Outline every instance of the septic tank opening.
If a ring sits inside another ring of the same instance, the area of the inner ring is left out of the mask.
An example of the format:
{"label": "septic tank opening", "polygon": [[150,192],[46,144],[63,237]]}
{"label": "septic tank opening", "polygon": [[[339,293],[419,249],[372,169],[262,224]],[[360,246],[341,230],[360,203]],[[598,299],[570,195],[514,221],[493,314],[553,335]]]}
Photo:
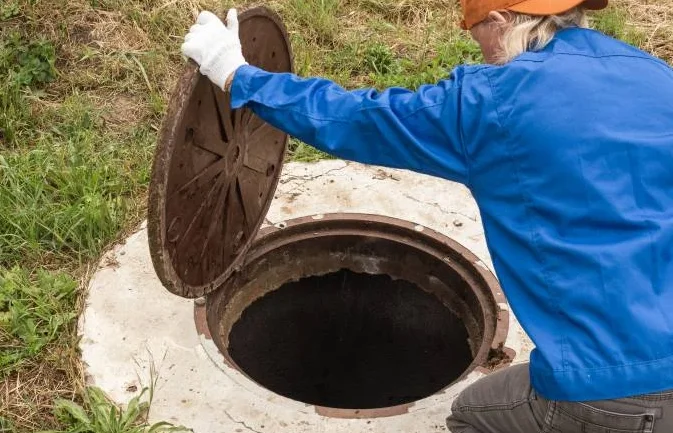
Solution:
{"label": "septic tank opening", "polygon": [[375,409],[409,403],[428,397],[443,389],[461,376],[474,359],[468,340],[468,332],[463,321],[435,296],[406,281],[393,279],[386,275],[372,275],[343,270],[328,275],[307,277],[284,285],[252,303],[233,326],[229,335],[229,356],[250,378],[272,391],[289,398],[318,406],[349,409]]}
{"label": "septic tank opening", "polygon": [[496,280],[472,253],[456,242],[426,228],[407,222],[379,216],[355,214],[329,214],[295,219],[263,229],[242,262],[217,290],[212,291],[195,309],[195,321],[200,334],[215,344],[227,369],[236,369],[271,392],[312,405],[318,414],[343,418],[382,417],[400,415],[419,400],[442,393],[477,369],[488,366],[494,349],[504,347],[508,326],[508,312],[499,306],[505,302]]}

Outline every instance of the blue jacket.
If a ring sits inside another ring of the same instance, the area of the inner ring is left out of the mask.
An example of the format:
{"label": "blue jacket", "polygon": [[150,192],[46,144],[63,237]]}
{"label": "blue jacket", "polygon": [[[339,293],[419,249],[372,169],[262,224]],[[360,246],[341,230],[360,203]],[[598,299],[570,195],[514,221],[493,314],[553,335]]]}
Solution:
{"label": "blue jacket", "polygon": [[455,69],[449,79],[414,92],[401,89],[347,91],[325,79],[302,79],[290,74],[272,74],[247,66],[237,71],[232,88],[232,105],[236,108],[246,105],[269,123],[332,155],[360,162],[412,170],[467,184],[479,205],[494,266],[514,312],[538,348],[531,355],[531,379],[535,390],[548,399],[578,401],[619,398],[673,389],[673,70],[665,63],[637,49],[590,30],[575,28],[561,31],[543,51],[525,53],[505,66],[462,66]]}

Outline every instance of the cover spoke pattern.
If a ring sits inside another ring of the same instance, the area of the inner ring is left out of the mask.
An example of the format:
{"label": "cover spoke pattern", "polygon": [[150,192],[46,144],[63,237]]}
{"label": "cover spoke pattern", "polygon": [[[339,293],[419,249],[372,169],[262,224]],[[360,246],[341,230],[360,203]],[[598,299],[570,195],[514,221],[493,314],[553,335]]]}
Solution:
{"label": "cover spoke pattern", "polygon": [[[266,123],[247,108],[232,111],[229,95],[199,74],[196,66],[191,63],[176,91],[163,127],[157,150],[151,187],[148,225],[151,251],[156,270],[163,283],[171,291],[184,297],[199,297],[217,289],[241,262],[255,237],[273,197],[288,139],[287,135]],[[275,72],[291,72],[292,58],[286,32],[276,15],[265,8],[255,8],[242,13],[240,17],[240,31],[244,54],[250,64]]]}

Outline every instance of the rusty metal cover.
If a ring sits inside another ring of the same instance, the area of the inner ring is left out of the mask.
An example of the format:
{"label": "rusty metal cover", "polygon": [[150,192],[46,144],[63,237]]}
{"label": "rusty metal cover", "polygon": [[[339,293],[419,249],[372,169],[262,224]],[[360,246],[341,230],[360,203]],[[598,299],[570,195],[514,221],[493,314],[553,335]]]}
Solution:
{"label": "rusty metal cover", "polygon": [[[190,62],[177,86],[160,134],[154,163],[149,196],[148,223],[149,245],[155,269],[164,286],[173,293],[188,298],[200,297],[218,288],[241,263],[268,211],[278,180],[288,139],[287,135],[264,122],[248,109],[230,110],[230,97],[199,73],[197,64]],[[278,16],[266,8],[261,7],[244,11],[239,17],[241,39],[245,58],[251,64],[272,72],[292,72],[292,55],[287,33]]]}

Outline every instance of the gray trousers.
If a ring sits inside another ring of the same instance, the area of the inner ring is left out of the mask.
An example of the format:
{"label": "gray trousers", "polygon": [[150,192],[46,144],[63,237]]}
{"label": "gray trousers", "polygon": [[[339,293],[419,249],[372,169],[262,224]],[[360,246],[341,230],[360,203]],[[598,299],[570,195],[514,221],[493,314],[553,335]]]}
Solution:
{"label": "gray trousers", "polygon": [[549,401],[536,394],[530,385],[529,366],[525,364],[507,368],[484,378],[467,388],[455,401],[452,408],[452,414],[447,420],[448,430],[453,433],[646,433],[673,433],[673,391],[618,400],[578,403]]}

